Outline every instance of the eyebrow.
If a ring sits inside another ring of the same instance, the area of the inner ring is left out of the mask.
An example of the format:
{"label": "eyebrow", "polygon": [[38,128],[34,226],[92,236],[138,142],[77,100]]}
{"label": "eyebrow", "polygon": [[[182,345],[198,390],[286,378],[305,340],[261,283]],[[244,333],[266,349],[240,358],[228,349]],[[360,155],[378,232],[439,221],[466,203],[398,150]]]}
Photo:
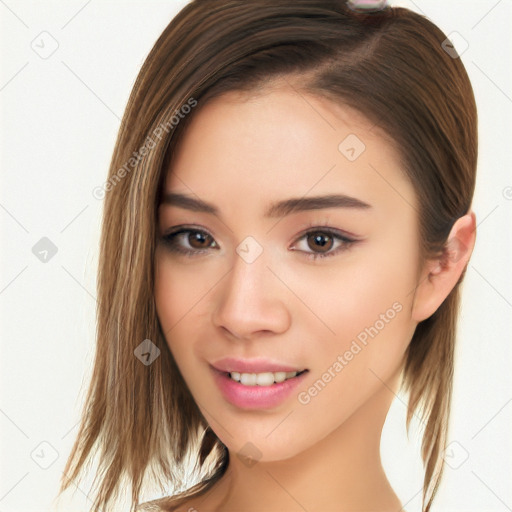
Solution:
{"label": "eyebrow", "polygon": [[[292,198],[272,203],[265,212],[264,216],[268,218],[280,217],[303,211],[333,208],[370,209],[371,205],[353,197],[341,194],[331,194],[331,195],[297,198]],[[183,194],[166,192],[162,200],[162,204],[176,206],[192,211],[202,212],[215,215],[219,215],[219,211],[216,206],[197,198]]]}

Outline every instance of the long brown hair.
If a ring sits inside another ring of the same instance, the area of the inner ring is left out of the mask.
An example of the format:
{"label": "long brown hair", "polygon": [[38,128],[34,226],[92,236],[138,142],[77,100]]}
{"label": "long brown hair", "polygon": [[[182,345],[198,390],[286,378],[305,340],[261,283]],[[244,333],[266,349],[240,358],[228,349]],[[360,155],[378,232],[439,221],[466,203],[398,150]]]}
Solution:
{"label": "long brown hair", "polygon": [[[174,497],[157,501],[165,511],[190,496],[204,493],[223,475],[229,462],[228,449],[209,428],[179,372],[160,327],[154,303],[153,288],[157,211],[165,172],[186,127],[207,100],[231,90],[256,91],[272,78],[301,76],[301,90],[354,107],[388,134],[399,150],[404,168],[417,193],[423,257],[442,255],[452,224],[470,210],[475,182],[477,157],[477,114],[472,88],[461,59],[442,48],[446,35],[428,19],[405,8],[386,7],[374,13],[356,12],[340,0],[194,0],[183,8],[161,34],[142,66],[125,111],[106,182],[97,289],[97,346],[93,372],[78,436],[65,468],[61,493],[81,474],[96,448],[99,452],[99,468],[94,482],[100,481],[93,506],[99,509],[116,499],[122,479],[129,479],[133,510],[149,475],[164,489],[170,484],[176,489],[185,487],[183,468],[187,457],[196,461],[195,469],[202,472],[201,480],[179,500]],[[442,475],[442,452],[446,444],[452,387],[453,361],[460,283],[465,273],[436,312],[418,325],[406,354],[402,383],[409,396],[407,428],[413,415],[421,412],[425,427],[421,454],[425,465],[423,509],[429,511]],[[157,358],[145,365],[134,353],[141,343]]]}

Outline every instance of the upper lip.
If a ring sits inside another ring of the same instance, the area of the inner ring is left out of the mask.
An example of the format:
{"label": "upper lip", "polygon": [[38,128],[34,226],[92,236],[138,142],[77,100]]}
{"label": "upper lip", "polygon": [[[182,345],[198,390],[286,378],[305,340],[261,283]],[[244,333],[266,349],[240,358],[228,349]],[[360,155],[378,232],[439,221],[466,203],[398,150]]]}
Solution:
{"label": "upper lip", "polygon": [[249,359],[243,359],[228,357],[214,361],[211,365],[216,369],[223,372],[253,373],[276,372],[299,372],[306,369],[305,368],[283,363],[268,359],[261,358]]}

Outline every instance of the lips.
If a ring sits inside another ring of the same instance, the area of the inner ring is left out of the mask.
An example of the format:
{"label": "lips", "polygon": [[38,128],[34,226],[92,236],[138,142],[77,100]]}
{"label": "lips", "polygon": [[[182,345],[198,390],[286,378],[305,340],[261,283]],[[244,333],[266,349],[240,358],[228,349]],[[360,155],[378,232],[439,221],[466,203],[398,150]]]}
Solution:
{"label": "lips", "polygon": [[260,358],[250,359],[243,359],[228,357],[210,363],[213,368],[221,372],[227,373],[234,372],[242,373],[289,372],[296,372],[298,373],[303,371],[307,368],[288,363],[284,363],[269,359]]}
{"label": "lips", "polygon": [[239,409],[250,410],[254,410],[263,409],[270,410],[281,405],[292,396],[294,390],[303,383],[308,371],[306,370],[292,378],[287,379],[281,382],[268,385],[245,385],[232,379],[227,372],[221,371],[216,369],[210,365],[214,382],[223,396],[224,400]]}

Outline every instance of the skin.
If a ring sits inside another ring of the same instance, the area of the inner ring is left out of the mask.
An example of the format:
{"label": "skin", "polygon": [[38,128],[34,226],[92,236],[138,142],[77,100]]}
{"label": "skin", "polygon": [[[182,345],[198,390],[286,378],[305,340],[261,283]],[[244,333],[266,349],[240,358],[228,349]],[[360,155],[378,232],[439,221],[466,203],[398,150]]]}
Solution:
{"label": "skin", "polygon": [[[163,203],[159,209],[159,236],[183,224],[210,234],[201,244],[183,235],[177,245],[207,252],[191,258],[173,251],[160,241],[156,247],[155,298],[158,316],[168,344],[194,399],[214,431],[230,451],[230,464],[224,476],[206,495],[190,500],[178,510],[219,511],[399,511],[402,507],[382,468],[379,451],[382,426],[399,385],[404,354],[418,322],[432,315],[455,285],[470,256],[475,238],[475,218],[473,212],[457,220],[449,237],[457,237],[468,250],[457,254],[442,266],[434,259],[420,265],[416,196],[412,186],[401,169],[398,154],[383,133],[354,110],[299,91],[288,79],[251,94],[230,92],[208,103],[196,114],[166,175],[165,190],[200,198],[218,207],[218,216]],[[279,406],[266,410],[243,410],[226,402],[214,382],[208,363],[225,356],[245,358],[267,357],[309,370],[303,385]],[[334,194],[346,194],[369,204],[371,208],[328,208],[298,212],[277,219],[262,216],[270,202],[295,197]],[[397,303],[402,307],[356,355],[306,404],[298,400],[351,346],[356,337]],[[309,229],[321,235],[326,226],[354,235],[355,242],[333,256],[315,260],[307,259],[307,253],[335,252],[341,243],[333,240],[324,249],[303,233]],[[355,134],[367,146],[357,159],[350,162],[337,147],[350,134]],[[255,261],[247,263],[235,250],[247,236],[252,236],[264,250]],[[258,449],[254,464],[245,464],[236,454],[246,452],[248,442]]]}

